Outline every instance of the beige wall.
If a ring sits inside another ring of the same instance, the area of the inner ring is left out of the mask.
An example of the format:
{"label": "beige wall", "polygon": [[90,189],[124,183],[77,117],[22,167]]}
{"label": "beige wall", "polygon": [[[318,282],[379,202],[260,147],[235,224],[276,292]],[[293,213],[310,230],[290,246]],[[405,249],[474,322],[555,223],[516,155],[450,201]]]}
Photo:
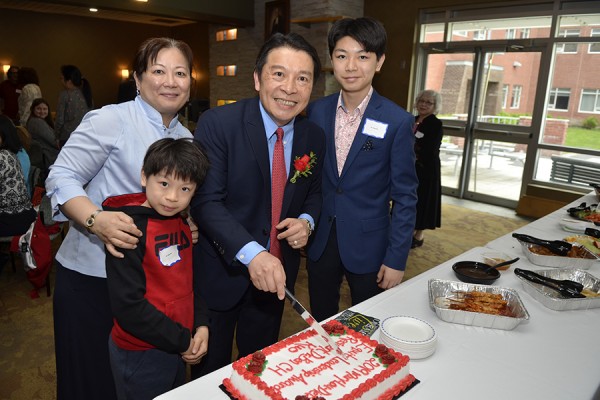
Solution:
{"label": "beige wall", "polygon": [[209,98],[207,24],[196,24],[173,28],[151,25],[130,23],[92,18],[87,18],[1,9],[0,22],[4,38],[0,47],[0,63],[33,67],[38,73],[43,96],[50,102],[51,110],[55,110],[59,92],[63,89],[59,79],[61,64],[76,64],[90,82],[96,108],[116,101],[118,86],[121,81],[120,68],[127,68],[141,42],[149,37],[162,36],[169,36],[186,41],[194,50],[196,75],[200,78],[194,88],[196,94],[192,97]]}

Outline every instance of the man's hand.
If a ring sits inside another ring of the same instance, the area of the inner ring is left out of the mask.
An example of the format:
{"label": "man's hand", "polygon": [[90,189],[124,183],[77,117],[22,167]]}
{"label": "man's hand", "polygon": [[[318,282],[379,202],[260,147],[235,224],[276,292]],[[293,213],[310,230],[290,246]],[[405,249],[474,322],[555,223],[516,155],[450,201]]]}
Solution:
{"label": "man's hand", "polygon": [[286,278],[283,266],[278,258],[266,251],[262,251],[253,259],[248,266],[248,268],[251,280],[255,287],[261,290],[274,293],[276,292],[279,299],[282,300],[285,298],[285,284]]}
{"label": "man's hand", "polygon": [[95,217],[95,221],[91,231],[105,244],[108,251],[114,256],[118,258],[123,258],[123,254],[116,249],[116,247],[127,249],[133,249],[137,247],[138,237],[142,236],[142,232],[135,225],[132,218],[123,212],[102,211]]}
{"label": "man's hand", "polygon": [[377,278],[378,287],[385,290],[392,288],[400,284],[404,276],[404,271],[396,270],[387,266],[382,264],[378,273]]}
{"label": "man's hand", "polygon": [[296,218],[286,218],[275,227],[282,232],[277,235],[278,240],[286,239],[290,247],[294,249],[300,249],[307,245],[309,234],[309,229],[305,220]]}

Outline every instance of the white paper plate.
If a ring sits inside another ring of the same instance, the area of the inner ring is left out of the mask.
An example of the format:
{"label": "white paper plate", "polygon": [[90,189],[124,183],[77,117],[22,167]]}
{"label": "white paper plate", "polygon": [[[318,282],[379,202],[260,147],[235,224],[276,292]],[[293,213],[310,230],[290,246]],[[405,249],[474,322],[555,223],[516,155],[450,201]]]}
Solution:
{"label": "white paper plate", "polygon": [[382,323],[381,326],[382,333],[394,341],[413,344],[420,344],[432,341],[436,338],[436,333],[433,327],[428,323],[415,317],[405,316],[394,316],[385,319]]}

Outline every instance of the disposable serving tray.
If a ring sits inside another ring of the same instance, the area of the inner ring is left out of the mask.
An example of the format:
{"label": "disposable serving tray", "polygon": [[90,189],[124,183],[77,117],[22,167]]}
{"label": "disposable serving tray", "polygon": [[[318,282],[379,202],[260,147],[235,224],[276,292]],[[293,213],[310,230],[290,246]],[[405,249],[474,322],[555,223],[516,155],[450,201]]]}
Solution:
{"label": "disposable serving tray", "polygon": [[[451,281],[436,279],[431,279],[428,283],[428,287],[430,306],[440,319],[447,322],[465,325],[476,326],[487,328],[507,330],[512,330],[523,321],[529,319],[529,314],[516,291],[512,289],[495,286],[473,284],[455,281]],[[504,300],[506,300],[511,311],[514,317],[495,315],[459,310],[449,309],[445,303],[445,299],[456,297],[455,292],[468,292],[475,291],[497,294],[501,294]]]}
{"label": "disposable serving tray", "polygon": [[531,263],[540,266],[556,268],[588,269],[600,259],[595,254],[584,248],[585,252],[589,254],[591,258],[580,258],[566,257],[555,255],[540,255],[535,253],[530,250],[531,247],[536,245],[520,241],[523,252]]}
{"label": "disposable serving tray", "polygon": [[[517,276],[522,282],[524,290],[536,300],[548,308],[559,311],[588,309],[600,307],[600,297],[580,298],[564,298],[556,291],[546,286],[529,281],[518,275]],[[600,279],[582,270],[576,269],[554,269],[550,270],[537,270],[535,272],[543,276],[559,280],[572,280],[583,284],[585,289],[589,289],[597,293],[600,291]]]}

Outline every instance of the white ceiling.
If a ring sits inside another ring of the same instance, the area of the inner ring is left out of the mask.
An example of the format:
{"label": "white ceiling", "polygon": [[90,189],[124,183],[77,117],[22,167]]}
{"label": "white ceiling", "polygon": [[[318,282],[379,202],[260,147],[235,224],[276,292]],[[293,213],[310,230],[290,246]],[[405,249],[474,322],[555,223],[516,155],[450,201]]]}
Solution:
{"label": "white ceiling", "polygon": [[[36,0],[0,0],[0,9],[3,8],[44,13],[82,16],[165,26],[178,26],[198,22],[204,22],[238,26],[247,26],[253,24],[253,1],[245,0],[150,0],[143,2],[132,0],[73,0],[69,1]],[[89,11],[90,6],[97,8],[99,12],[93,13]]]}

